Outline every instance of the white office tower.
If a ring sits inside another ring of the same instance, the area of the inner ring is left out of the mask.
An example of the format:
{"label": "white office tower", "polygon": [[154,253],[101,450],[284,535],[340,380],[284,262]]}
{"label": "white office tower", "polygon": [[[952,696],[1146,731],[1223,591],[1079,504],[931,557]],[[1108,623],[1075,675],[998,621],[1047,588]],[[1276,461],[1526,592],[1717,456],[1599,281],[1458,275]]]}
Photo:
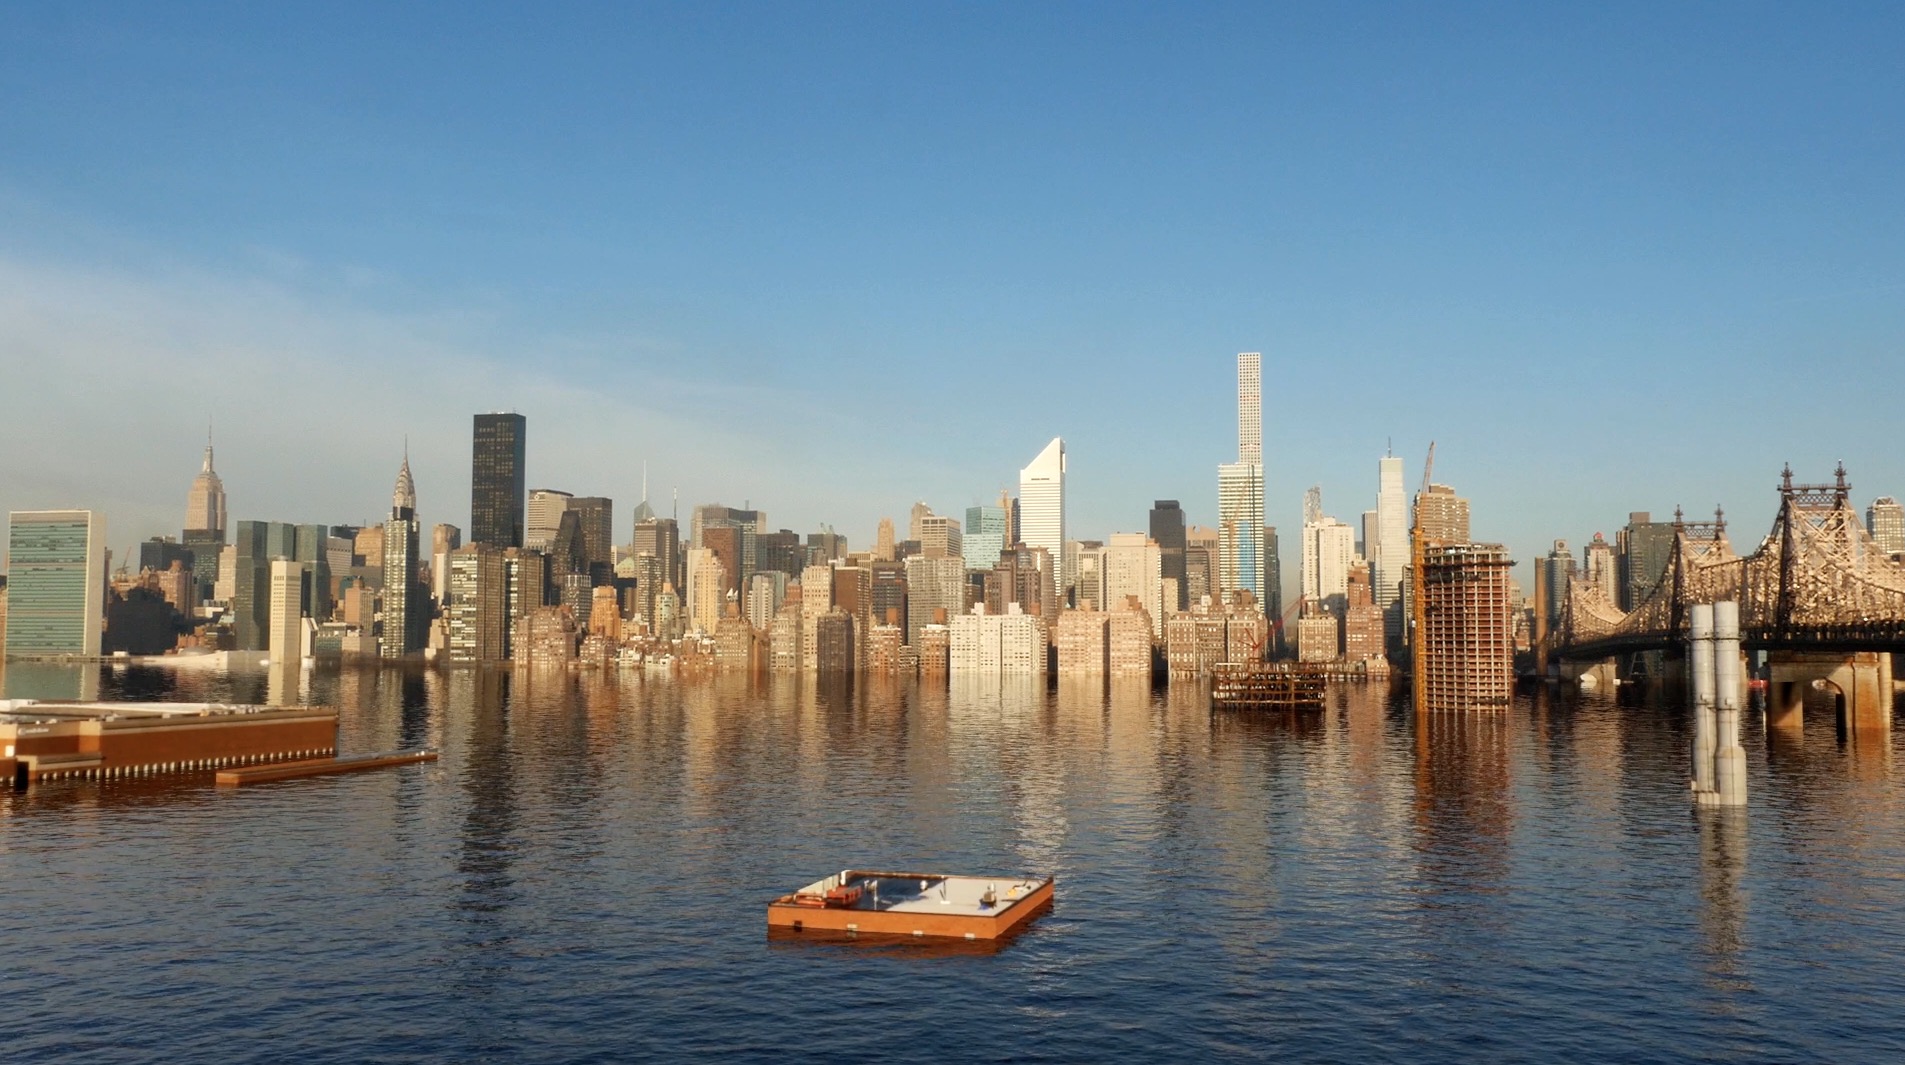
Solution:
{"label": "white office tower", "polygon": [[1351,565],[1355,560],[1354,528],[1331,517],[1324,516],[1305,524],[1303,532],[1302,593],[1308,603],[1332,608],[1340,612],[1347,603],[1348,576]]}
{"label": "white office tower", "polygon": [[802,672],[812,673],[818,670],[818,634],[819,618],[831,611],[833,604],[833,571],[830,565],[810,565],[803,570],[801,581],[802,594],[800,602],[801,636],[800,668]]}
{"label": "white office tower", "polygon": [[270,563],[269,625],[267,647],[270,658],[274,666],[295,665],[311,654],[311,636],[307,633],[311,595],[312,565],[308,563],[278,558]]}
{"label": "white office tower", "polygon": [[1053,587],[1056,595],[1070,586],[1070,574],[1063,571],[1064,545],[1066,536],[1064,479],[1066,470],[1066,457],[1062,438],[1055,437],[1031,463],[1020,471],[1020,540],[1026,547],[1044,547],[1052,560],[1059,563],[1060,571],[1054,575]]}
{"label": "white office tower", "polygon": [[1158,544],[1143,533],[1119,533],[1112,535],[1103,552],[1103,593],[1104,609],[1113,612],[1125,609],[1129,598],[1135,598],[1140,606],[1150,614],[1153,639],[1162,639],[1165,615],[1162,593],[1161,550]]}
{"label": "white office tower", "polygon": [[1265,603],[1264,482],[1262,458],[1260,352],[1238,354],[1238,409],[1239,461],[1219,466],[1219,579],[1224,591],[1243,589],[1251,591],[1260,605]]}
{"label": "white office tower", "polygon": [[712,635],[725,611],[726,571],[713,549],[691,548],[687,553],[687,597],[691,627]]}
{"label": "white office tower", "polygon": [[1392,643],[1400,639],[1402,612],[1394,607],[1401,598],[1401,584],[1410,556],[1407,497],[1405,493],[1403,459],[1390,455],[1379,459],[1379,487],[1377,503],[1378,540],[1370,549],[1374,602],[1384,613],[1386,634]]}

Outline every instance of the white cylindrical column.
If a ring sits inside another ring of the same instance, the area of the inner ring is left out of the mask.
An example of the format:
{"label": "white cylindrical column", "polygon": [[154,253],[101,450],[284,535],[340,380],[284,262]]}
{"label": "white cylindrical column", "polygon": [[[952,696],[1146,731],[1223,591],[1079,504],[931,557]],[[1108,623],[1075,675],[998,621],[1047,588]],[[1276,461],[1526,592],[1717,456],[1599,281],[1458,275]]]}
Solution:
{"label": "white cylindrical column", "polygon": [[1692,604],[1689,609],[1690,644],[1688,669],[1694,715],[1694,735],[1692,757],[1692,790],[1696,799],[1715,790],[1714,755],[1717,748],[1715,711],[1714,638],[1714,607],[1709,604]]}
{"label": "white cylindrical column", "polygon": [[1722,602],[1714,605],[1714,678],[1716,689],[1716,722],[1715,785],[1718,805],[1743,806],[1747,801],[1745,756],[1740,740],[1743,678],[1738,602]]}

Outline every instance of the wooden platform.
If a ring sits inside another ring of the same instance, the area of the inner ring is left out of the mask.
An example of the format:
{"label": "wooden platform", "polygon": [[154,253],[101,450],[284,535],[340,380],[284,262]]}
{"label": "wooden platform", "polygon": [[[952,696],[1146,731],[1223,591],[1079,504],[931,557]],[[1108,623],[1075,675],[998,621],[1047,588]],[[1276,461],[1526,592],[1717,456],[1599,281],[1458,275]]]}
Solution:
{"label": "wooden platform", "polygon": [[438,761],[438,753],[430,748],[326,759],[287,762],[218,771],[215,778],[217,786],[233,786],[354,772]]}

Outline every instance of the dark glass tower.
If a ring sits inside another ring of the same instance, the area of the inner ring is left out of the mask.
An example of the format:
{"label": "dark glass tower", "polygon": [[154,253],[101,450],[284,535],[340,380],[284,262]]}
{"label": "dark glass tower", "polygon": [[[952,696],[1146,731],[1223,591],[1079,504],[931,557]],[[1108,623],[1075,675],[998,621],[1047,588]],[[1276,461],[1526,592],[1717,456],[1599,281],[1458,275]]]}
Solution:
{"label": "dark glass tower", "polygon": [[523,547],[526,497],[525,462],[526,418],[516,413],[475,414],[473,440],[470,542],[502,548]]}
{"label": "dark glass tower", "polygon": [[1177,593],[1176,602],[1164,604],[1167,610],[1180,611],[1186,609],[1188,592],[1186,557],[1186,527],[1183,512],[1177,500],[1156,500],[1149,516],[1149,536],[1160,548],[1161,578],[1176,580]]}

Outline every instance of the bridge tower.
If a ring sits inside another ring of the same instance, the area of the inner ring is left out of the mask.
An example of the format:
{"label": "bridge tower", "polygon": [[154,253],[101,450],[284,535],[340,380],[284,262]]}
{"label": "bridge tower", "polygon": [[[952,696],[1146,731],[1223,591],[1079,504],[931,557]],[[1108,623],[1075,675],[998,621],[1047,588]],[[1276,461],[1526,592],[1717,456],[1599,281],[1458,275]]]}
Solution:
{"label": "bridge tower", "polygon": [[1838,704],[1848,735],[1890,728],[1894,687],[1892,654],[1883,651],[1815,649],[1821,622],[1813,616],[1830,609],[1835,628],[1855,629],[1875,605],[1861,602],[1851,581],[1821,582],[1818,572],[1865,576],[1874,567],[1873,548],[1851,501],[1851,485],[1841,462],[1831,484],[1795,484],[1789,464],[1783,469],[1780,486],[1781,504],[1772,538],[1778,550],[1777,588],[1769,627],[1760,640],[1770,646],[1767,724],[1772,728],[1797,729],[1803,726],[1804,704],[1809,690],[1830,694]]}

